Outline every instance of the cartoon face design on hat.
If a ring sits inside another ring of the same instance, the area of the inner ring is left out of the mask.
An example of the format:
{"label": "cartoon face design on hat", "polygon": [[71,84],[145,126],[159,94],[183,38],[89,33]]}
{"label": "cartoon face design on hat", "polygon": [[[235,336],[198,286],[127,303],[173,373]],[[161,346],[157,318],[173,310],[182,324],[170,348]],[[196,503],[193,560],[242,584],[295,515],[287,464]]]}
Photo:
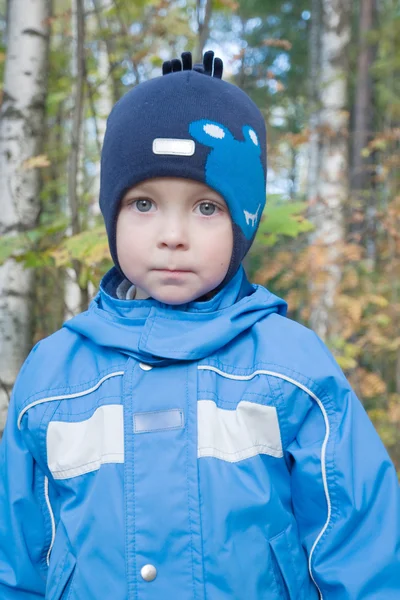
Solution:
{"label": "cartoon face design on hat", "polygon": [[242,126],[243,141],[235,139],[229,129],[220,123],[205,119],[201,119],[190,124],[189,131],[192,137],[202,144],[212,148],[208,156],[205,167],[205,179],[207,184],[221,193],[228,203],[233,221],[239,226],[248,240],[252,238],[255,232],[265,204],[266,197],[264,173],[260,158],[261,152],[259,141],[256,132],[248,125]]}

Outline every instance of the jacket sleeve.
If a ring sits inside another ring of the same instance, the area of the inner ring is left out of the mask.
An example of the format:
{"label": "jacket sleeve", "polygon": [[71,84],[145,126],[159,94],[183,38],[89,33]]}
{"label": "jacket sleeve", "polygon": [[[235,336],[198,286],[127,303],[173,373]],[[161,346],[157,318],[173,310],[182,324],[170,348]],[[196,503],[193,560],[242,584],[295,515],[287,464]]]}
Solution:
{"label": "jacket sleeve", "polygon": [[400,598],[400,499],[398,479],[395,469],[380,439],[363,407],[333,359],[325,349],[328,359],[327,370],[313,382],[309,378],[306,386],[312,397],[312,407],[304,420],[296,438],[290,446],[293,508],[302,542],[308,554],[310,574],[323,600],[395,600]]}
{"label": "jacket sleeve", "polygon": [[45,598],[45,583],[47,570],[46,557],[46,539],[51,538],[51,523],[46,515],[46,479],[29,450],[22,433],[17,426],[17,413],[15,388],[10,404],[5,430],[0,446],[0,600],[37,600]]}

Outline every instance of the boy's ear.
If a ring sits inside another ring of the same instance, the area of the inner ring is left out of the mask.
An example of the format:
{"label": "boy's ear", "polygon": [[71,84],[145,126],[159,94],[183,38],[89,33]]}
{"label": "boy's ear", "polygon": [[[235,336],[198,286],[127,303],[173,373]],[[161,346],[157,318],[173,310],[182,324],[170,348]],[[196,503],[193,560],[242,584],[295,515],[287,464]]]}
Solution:
{"label": "boy's ear", "polygon": [[227,128],[220,124],[206,119],[192,122],[189,127],[189,131],[193,138],[204,145],[214,148],[224,144],[229,143],[235,139]]}
{"label": "boy's ear", "polygon": [[249,141],[253,147],[258,150],[258,154],[261,154],[261,151],[260,142],[256,133],[253,128],[249,127],[251,126],[245,125],[247,126],[243,126],[242,130],[244,137],[248,143]]}

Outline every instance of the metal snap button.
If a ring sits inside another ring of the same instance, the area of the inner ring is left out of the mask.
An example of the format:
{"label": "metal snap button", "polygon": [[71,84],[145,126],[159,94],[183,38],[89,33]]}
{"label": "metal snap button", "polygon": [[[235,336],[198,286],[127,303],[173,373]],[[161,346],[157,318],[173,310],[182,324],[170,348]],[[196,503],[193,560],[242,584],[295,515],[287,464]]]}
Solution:
{"label": "metal snap button", "polygon": [[141,362],[140,361],[139,366],[142,370],[147,371],[151,370],[153,367],[150,365],[149,365]]}
{"label": "metal snap button", "polygon": [[142,577],[144,581],[150,582],[154,580],[156,578],[157,574],[157,570],[154,565],[148,564],[142,567],[140,572]]}

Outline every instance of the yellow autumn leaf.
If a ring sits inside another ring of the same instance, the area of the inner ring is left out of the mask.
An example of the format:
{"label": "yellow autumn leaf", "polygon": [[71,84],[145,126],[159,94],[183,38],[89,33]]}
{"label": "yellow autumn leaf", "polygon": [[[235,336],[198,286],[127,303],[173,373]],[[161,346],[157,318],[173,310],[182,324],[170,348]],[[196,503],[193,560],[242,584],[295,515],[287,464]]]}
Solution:
{"label": "yellow autumn leaf", "polygon": [[397,337],[391,340],[390,340],[386,346],[386,350],[389,352],[394,351],[398,351],[400,348],[400,337]]}
{"label": "yellow autumn leaf", "polygon": [[374,304],[378,306],[383,308],[387,307],[389,303],[387,299],[383,296],[372,294],[370,294],[365,297],[365,300],[370,304]]}
{"label": "yellow autumn leaf", "polygon": [[337,299],[337,305],[340,311],[345,313],[355,323],[359,323],[361,319],[363,307],[362,303],[360,299],[349,296],[343,295],[339,295]]}
{"label": "yellow autumn leaf", "polygon": [[219,3],[225,7],[233,11],[234,13],[239,7],[239,3],[233,0],[219,0]]}
{"label": "yellow autumn leaf", "polygon": [[352,358],[348,356],[336,356],[336,359],[339,365],[344,371],[355,368],[357,365],[357,361],[356,361]]}
{"label": "yellow autumn leaf", "polygon": [[50,254],[53,258],[57,266],[67,266],[71,264],[73,260],[77,260],[83,265],[92,267],[104,260],[110,259],[109,253],[107,237],[104,227],[100,226],[93,230],[85,231],[65,239],[61,243],[58,247],[51,250]]}
{"label": "yellow autumn leaf", "polygon": [[360,281],[359,275],[356,269],[350,268],[352,269],[349,269],[344,273],[341,285],[341,288],[347,290],[352,290],[356,289],[359,285],[359,279]]}
{"label": "yellow autumn leaf", "polygon": [[388,410],[388,415],[391,422],[395,423],[400,424],[400,395],[398,394],[393,394],[390,396],[390,400]]}
{"label": "yellow autumn leaf", "polygon": [[348,261],[357,261],[361,260],[363,252],[363,250],[360,245],[356,244],[350,244],[350,243],[345,245],[342,249],[343,259],[347,260]]}
{"label": "yellow autumn leaf", "polygon": [[359,374],[360,380],[360,388],[362,397],[367,398],[371,398],[376,397],[385,393],[386,391],[386,384],[381,378],[378,374],[361,369],[360,368],[361,374]]}
{"label": "yellow autumn leaf", "polygon": [[56,267],[60,267],[69,264],[70,260],[70,256],[68,251],[65,247],[61,247],[51,251],[49,254],[52,256],[55,262]]}
{"label": "yellow autumn leaf", "polygon": [[263,40],[262,45],[271,47],[275,47],[280,48],[287,51],[291,50],[292,46],[292,43],[288,40],[284,39],[280,39],[271,38]]}
{"label": "yellow autumn leaf", "polygon": [[286,294],[285,299],[288,304],[290,310],[292,311],[298,309],[301,303],[302,299],[302,294],[299,290],[295,289],[292,289]]}
{"label": "yellow autumn leaf", "polygon": [[379,330],[372,326],[371,326],[365,337],[366,337],[368,341],[373,347],[377,348],[387,348],[390,341],[387,336],[381,334]]}
{"label": "yellow autumn leaf", "polygon": [[51,163],[46,154],[42,154],[40,155],[34,156],[28,159],[23,162],[22,167],[25,170],[30,170],[36,168],[42,168],[50,166]]}

